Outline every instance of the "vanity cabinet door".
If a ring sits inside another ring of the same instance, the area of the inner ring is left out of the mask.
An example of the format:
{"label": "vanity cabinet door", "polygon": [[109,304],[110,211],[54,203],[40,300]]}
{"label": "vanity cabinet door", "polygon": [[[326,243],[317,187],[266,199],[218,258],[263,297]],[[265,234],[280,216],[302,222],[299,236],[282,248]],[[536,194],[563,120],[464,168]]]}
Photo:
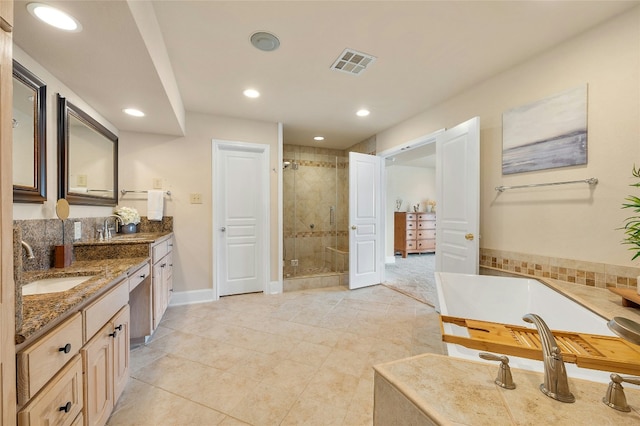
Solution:
{"label": "vanity cabinet door", "polygon": [[130,362],[129,358],[130,344],[130,309],[128,304],[113,318],[112,322],[115,335],[113,338],[113,376],[114,402],[117,401],[126,386],[129,376],[129,368]]}
{"label": "vanity cabinet door", "polygon": [[86,425],[105,425],[114,406],[113,393],[113,340],[112,333],[113,327],[110,322],[102,328],[82,349],[82,353],[84,376],[84,391],[85,409],[83,413]]}

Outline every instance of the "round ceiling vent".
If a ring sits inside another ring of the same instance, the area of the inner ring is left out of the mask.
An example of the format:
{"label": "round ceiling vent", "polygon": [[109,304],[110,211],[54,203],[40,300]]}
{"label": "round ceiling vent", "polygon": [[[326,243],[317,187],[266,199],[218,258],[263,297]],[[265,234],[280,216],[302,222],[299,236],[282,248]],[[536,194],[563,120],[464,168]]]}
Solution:
{"label": "round ceiling vent", "polygon": [[269,52],[275,50],[279,47],[280,43],[278,38],[274,35],[270,33],[266,32],[257,32],[251,35],[250,40],[253,46],[260,50]]}

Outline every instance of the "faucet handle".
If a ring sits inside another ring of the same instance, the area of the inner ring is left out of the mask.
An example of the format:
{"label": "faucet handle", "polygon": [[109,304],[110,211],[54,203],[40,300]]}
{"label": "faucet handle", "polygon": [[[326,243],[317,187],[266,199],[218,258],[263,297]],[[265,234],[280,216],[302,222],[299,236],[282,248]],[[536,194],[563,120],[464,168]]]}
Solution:
{"label": "faucet handle", "polygon": [[499,386],[508,389],[515,389],[516,387],[515,382],[514,384],[509,364],[509,358],[504,355],[497,355],[485,352],[480,352],[479,357],[486,360],[497,361],[501,362],[497,376],[494,382]]}
{"label": "faucet handle", "polygon": [[626,397],[624,393],[624,389],[621,383],[624,382],[640,385],[640,378],[637,377],[621,376],[615,373],[610,374],[611,381],[608,387],[606,394],[602,399],[603,403],[610,407],[620,411],[627,412],[632,411],[626,401]]}

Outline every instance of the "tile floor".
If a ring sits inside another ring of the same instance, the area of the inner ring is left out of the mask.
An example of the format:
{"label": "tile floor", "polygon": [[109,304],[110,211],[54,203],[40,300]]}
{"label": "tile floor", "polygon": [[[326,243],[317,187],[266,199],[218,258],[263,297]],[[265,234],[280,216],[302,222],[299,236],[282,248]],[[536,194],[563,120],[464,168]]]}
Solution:
{"label": "tile floor", "polygon": [[131,351],[131,378],[108,423],[114,425],[371,425],[373,408],[373,365],[427,352],[443,353],[437,315],[432,307],[382,285],[350,291],[343,286],[290,292],[277,295],[252,294],[226,297],[217,302],[169,308],[151,342]]}

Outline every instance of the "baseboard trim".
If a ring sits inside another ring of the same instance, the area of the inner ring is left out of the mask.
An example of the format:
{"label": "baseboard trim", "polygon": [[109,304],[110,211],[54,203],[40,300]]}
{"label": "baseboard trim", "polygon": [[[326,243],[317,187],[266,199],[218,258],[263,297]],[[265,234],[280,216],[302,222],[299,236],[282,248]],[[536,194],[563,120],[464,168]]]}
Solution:
{"label": "baseboard trim", "polygon": [[395,256],[386,256],[385,260],[385,264],[394,264],[395,262]]}
{"label": "baseboard trim", "polygon": [[213,289],[200,289],[202,290],[197,290],[178,292],[174,292],[171,298],[170,306],[176,306],[192,304],[210,302],[215,300],[214,295]]}

